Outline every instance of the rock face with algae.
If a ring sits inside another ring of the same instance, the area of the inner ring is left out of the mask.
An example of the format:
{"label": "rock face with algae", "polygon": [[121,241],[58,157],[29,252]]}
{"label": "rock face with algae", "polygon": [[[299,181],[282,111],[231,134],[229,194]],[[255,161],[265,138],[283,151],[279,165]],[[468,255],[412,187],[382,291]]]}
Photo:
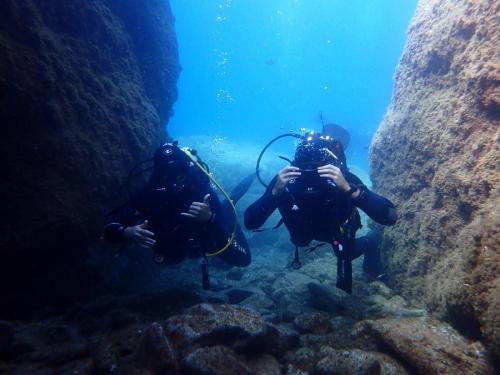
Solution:
{"label": "rock face with algae", "polygon": [[398,206],[400,219],[397,225],[385,230],[385,258],[393,285],[408,298],[424,303],[439,316],[470,337],[484,340],[498,361],[500,348],[499,314],[500,308],[500,199],[498,187],[500,180],[500,62],[498,48],[500,44],[500,27],[498,21],[500,3],[488,0],[464,1],[421,0],[409,30],[408,40],[395,76],[395,83],[392,102],[369,150],[374,188],[392,199]]}
{"label": "rock face with algae", "polygon": [[2,215],[0,227],[0,270],[3,300],[1,306],[10,313],[13,303],[23,312],[42,303],[64,305],[70,299],[77,299],[92,282],[93,276],[85,273],[84,260],[87,240],[98,237],[104,218],[118,187],[133,164],[145,158],[166,139],[165,126],[172,112],[172,106],[177,96],[176,83],[179,72],[176,37],[173,27],[174,21],[168,1],[153,0],[141,1],[96,0],[54,1],[30,0],[5,0],[0,3],[0,119],[3,131],[0,141],[0,153],[2,161],[1,195]]}

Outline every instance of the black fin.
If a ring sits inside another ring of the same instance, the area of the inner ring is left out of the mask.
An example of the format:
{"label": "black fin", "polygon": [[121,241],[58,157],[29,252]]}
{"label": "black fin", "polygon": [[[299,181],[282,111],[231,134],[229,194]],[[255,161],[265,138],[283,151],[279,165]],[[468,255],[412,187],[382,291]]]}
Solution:
{"label": "black fin", "polygon": [[230,197],[234,204],[236,204],[242,196],[246,193],[253,182],[255,178],[256,174],[252,173],[243,179],[232,191],[230,195]]}

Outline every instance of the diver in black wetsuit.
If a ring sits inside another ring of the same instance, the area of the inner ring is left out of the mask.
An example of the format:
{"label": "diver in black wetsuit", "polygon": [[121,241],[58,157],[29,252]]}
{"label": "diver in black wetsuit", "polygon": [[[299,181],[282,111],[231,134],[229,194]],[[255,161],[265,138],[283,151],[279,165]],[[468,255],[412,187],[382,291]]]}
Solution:
{"label": "diver in black wetsuit", "polygon": [[[192,150],[179,148],[176,142],[165,144],[156,151],[153,160],[152,174],[145,186],[133,195],[130,200],[111,215],[111,220],[104,229],[104,239],[114,243],[136,243],[144,247],[152,248],[154,252],[154,260],[158,263],[178,263],[186,258],[215,256],[234,266],[245,267],[251,263],[251,253],[245,237],[237,223],[233,204],[245,193],[253,180],[253,175],[246,178],[234,191],[231,198],[221,203],[210,184],[211,178],[206,167]],[[202,263],[204,288],[208,288],[207,262]]]}
{"label": "diver in black wetsuit", "polygon": [[301,264],[298,258],[298,247],[307,246],[313,239],[331,244],[337,258],[337,287],[351,294],[352,288],[352,260],[365,253],[363,265],[365,272],[384,281],[385,275],[380,259],[378,245],[381,236],[373,230],[365,237],[355,238],[355,233],[361,226],[359,214],[356,208],[360,208],[375,222],[385,225],[394,225],[397,218],[395,206],[388,200],[368,190],[358,177],[348,171],[342,142],[328,135],[315,134],[312,132],[301,137],[292,162],[275,176],[263,195],[245,211],[245,226],[252,231],[262,226],[277,207],[284,223],[289,231],[292,243],[296,246],[295,257],[292,267],[299,268]]}

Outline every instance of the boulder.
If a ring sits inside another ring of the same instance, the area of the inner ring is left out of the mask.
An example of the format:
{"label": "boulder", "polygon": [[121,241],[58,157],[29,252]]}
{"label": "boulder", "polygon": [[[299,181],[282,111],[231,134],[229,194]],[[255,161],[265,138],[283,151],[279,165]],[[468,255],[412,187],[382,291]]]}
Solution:
{"label": "boulder", "polygon": [[462,336],[448,324],[429,318],[389,318],[371,321],[364,321],[363,326],[363,331],[373,336],[378,341],[381,350],[387,349],[410,366],[413,371],[423,375],[444,374],[493,374],[493,370],[488,363],[487,353],[483,345],[478,342],[470,342]]}
{"label": "boulder", "polygon": [[409,375],[410,373],[400,364],[386,355],[379,353],[366,352],[359,350],[331,350],[326,356],[319,360],[315,367],[315,373],[318,375]]}
{"label": "boulder", "polygon": [[154,0],[126,3],[116,0],[75,1],[5,0],[0,3],[0,122],[5,130],[0,141],[2,171],[0,204],[8,214],[1,218],[0,269],[0,292],[3,297],[0,309],[0,316],[16,319],[41,311],[40,306],[61,309],[92,294],[102,286],[92,269],[86,268],[87,242],[97,240],[101,234],[105,212],[109,212],[121,197],[117,190],[134,164],[151,156],[155,149],[168,138],[165,129],[177,96],[176,83],[179,71],[174,21],[168,1]]}
{"label": "boulder", "polygon": [[382,257],[391,279],[392,286],[410,302],[424,304],[439,317],[445,319],[468,337],[484,340],[498,361],[500,357],[500,335],[498,315],[500,308],[500,189],[500,65],[498,61],[498,46],[500,42],[499,3],[488,0],[420,0],[409,29],[407,42],[396,73],[392,101],[370,147],[371,176],[374,190],[391,199],[397,206],[399,213],[398,224],[384,230]]}
{"label": "boulder", "polygon": [[302,314],[298,316],[294,319],[294,325],[297,330],[301,333],[305,333],[322,334],[328,333],[332,327],[330,321],[330,317],[328,314],[321,312],[317,312],[313,313],[308,313]]}
{"label": "boulder", "polygon": [[165,324],[167,335],[182,352],[194,345],[210,346],[215,345],[225,345],[233,347],[239,352],[251,353],[263,351],[267,342],[272,342],[279,339],[279,332],[270,326],[254,311],[234,305],[215,305],[203,303],[194,306],[186,310],[181,314],[168,318]]}

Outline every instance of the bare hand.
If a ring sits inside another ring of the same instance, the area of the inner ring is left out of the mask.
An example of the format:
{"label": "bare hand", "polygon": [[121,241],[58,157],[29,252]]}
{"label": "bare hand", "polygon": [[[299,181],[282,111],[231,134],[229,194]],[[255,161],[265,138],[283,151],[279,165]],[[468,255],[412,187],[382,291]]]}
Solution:
{"label": "bare hand", "polygon": [[350,191],[350,186],[344,177],[340,169],[330,164],[328,164],[318,168],[318,173],[320,177],[330,179],[340,188],[345,191]]}
{"label": "bare hand", "polygon": [[299,168],[294,166],[288,166],[284,168],[278,173],[277,179],[272,189],[272,194],[275,196],[279,195],[282,191],[287,183],[291,180],[298,177],[301,174]]}
{"label": "bare hand", "polygon": [[203,202],[193,202],[190,206],[188,212],[182,212],[180,216],[188,217],[197,221],[204,222],[208,222],[212,216],[212,212],[210,208],[209,203],[210,194],[206,194],[204,198]]}
{"label": "bare hand", "polygon": [[123,232],[123,236],[125,240],[136,243],[143,247],[150,248],[154,246],[156,242],[154,239],[154,233],[146,229],[148,224],[147,219],[141,224],[125,228]]}

